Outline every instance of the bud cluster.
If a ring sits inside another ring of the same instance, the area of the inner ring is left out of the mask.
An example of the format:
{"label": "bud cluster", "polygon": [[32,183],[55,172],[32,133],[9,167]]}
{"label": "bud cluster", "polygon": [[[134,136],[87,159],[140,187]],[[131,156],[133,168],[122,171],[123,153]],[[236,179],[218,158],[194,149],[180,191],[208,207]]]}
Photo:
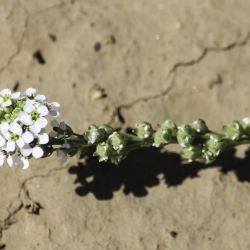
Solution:
{"label": "bud cluster", "polygon": [[107,125],[103,125],[99,126],[93,125],[85,132],[81,139],[79,137],[63,135],[64,139],[68,138],[63,145],[68,145],[67,147],[63,146],[64,153],[68,155],[74,155],[78,149],[84,149],[90,146],[95,146],[96,148],[94,155],[99,157],[99,161],[104,161],[111,160],[112,163],[117,164],[127,156],[129,152],[139,148],[152,146],[159,147],[174,143],[180,145],[182,149],[182,153],[183,157],[190,161],[198,160],[207,163],[213,162],[221,152],[231,147],[245,143],[250,143],[250,119],[244,118],[242,126],[240,122],[236,121],[224,126],[222,133],[215,133],[209,130],[204,120],[199,119],[189,124],[181,126],[177,126],[173,121],[167,120],[158,126],[155,131],[150,124],[146,122],[138,123],[131,133],[123,133],[119,131],[116,131]]}

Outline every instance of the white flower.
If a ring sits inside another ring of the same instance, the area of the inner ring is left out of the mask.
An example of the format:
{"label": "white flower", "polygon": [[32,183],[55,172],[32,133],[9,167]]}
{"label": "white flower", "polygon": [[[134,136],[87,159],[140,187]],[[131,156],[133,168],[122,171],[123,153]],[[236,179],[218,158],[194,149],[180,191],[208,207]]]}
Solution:
{"label": "white flower", "polygon": [[29,130],[35,134],[38,134],[41,130],[41,129],[46,127],[48,123],[47,119],[45,117],[48,113],[48,108],[44,105],[34,105],[30,103],[26,103],[26,104],[23,109],[24,111],[19,114],[18,120],[23,124],[27,126],[29,126]]}
{"label": "white flower", "polygon": [[42,94],[35,95],[37,91],[36,89],[32,88],[28,88],[25,93],[26,96],[30,98],[34,98],[35,99],[30,99],[28,100],[32,102],[30,103],[35,103],[36,101],[40,103],[42,103],[46,102],[46,96],[44,95],[40,95]]}
{"label": "white flower", "polygon": [[12,99],[18,99],[20,96],[20,92],[17,92],[12,94],[11,90],[9,89],[5,89],[1,91],[0,92],[0,103],[2,108],[8,107],[8,106],[12,105]]}
{"label": "white flower", "polygon": [[16,146],[19,146],[17,147],[22,148],[23,147],[25,143],[22,137],[23,131],[22,132],[22,127],[17,123],[13,123],[9,125],[9,130],[4,132],[3,134],[4,138],[6,141],[6,143],[3,148],[8,152],[13,152],[16,150]]}

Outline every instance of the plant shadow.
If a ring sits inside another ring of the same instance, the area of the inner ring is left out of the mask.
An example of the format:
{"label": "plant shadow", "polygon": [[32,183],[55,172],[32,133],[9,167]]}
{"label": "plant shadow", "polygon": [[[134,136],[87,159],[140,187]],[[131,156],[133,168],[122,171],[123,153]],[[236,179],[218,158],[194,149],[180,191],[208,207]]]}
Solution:
{"label": "plant shadow", "polygon": [[212,168],[217,168],[224,174],[233,171],[240,182],[250,182],[250,150],[246,151],[243,159],[235,156],[235,150],[233,149],[221,154],[217,160],[212,165],[206,165],[198,162],[184,163],[180,155],[176,153],[162,152],[155,148],[144,148],[131,153],[118,167],[109,162],[103,163],[99,163],[97,158],[92,156],[92,151],[82,156],[84,160],[82,163],[80,160],[77,166],[73,166],[69,168],[69,173],[76,175],[75,183],[80,184],[75,190],[79,196],[85,196],[92,192],[96,198],[102,200],[112,199],[114,192],[122,189],[125,194],[132,194],[136,197],[142,197],[148,194],[147,188],[155,186],[159,184],[162,179],[168,187],[181,185],[186,178],[195,178],[199,177],[199,171],[203,169]]}

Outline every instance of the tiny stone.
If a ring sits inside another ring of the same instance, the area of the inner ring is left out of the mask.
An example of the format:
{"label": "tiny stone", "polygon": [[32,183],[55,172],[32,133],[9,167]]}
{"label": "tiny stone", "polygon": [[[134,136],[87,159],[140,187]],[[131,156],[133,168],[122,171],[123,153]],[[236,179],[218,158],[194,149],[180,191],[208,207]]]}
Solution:
{"label": "tiny stone", "polygon": [[175,24],[175,28],[179,30],[181,29],[183,25],[179,22],[176,22]]}
{"label": "tiny stone", "polygon": [[102,46],[100,42],[96,42],[94,45],[94,49],[97,53],[98,52],[100,51]]}
{"label": "tiny stone", "polygon": [[102,91],[100,90],[97,90],[93,91],[93,92],[91,96],[91,99],[94,100],[101,99],[102,95]]}
{"label": "tiny stone", "polygon": [[176,238],[178,235],[179,234],[175,231],[171,231],[170,234],[173,238]]}
{"label": "tiny stone", "polygon": [[52,42],[56,42],[57,40],[57,38],[54,34],[50,33],[48,35]]}
{"label": "tiny stone", "polygon": [[42,64],[42,65],[46,63],[46,62],[42,53],[41,50],[40,51],[39,49],[35,51],[33,55],[33,59],[34,57],[38,62],[38,63]]}
{"label": "tiny stone", "polygon": [[105,89],[100,86],[97,84],[95,84],[93,88],[90,91],[90,96],[91,100],[96,101],[94,100],[102,99],[108,96],[107,95],[105,92]]}
{"label": "tiny stone", "polygon": [[116,40],[117,41],[115,36],[113,35],[112,35],[108,37],[106,41],[106,44],[114,44],[112,45],[116,44]]}

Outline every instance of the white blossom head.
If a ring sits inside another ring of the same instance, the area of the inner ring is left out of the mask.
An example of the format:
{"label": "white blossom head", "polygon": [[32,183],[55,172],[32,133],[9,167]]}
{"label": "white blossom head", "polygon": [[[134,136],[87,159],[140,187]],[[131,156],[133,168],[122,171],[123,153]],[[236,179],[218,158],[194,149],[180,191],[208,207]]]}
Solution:
{"label": "white blossom head", "polygon": [[24,93],[17,92],[13,93],[10,89],[5,89],[0,92],[0,166],[2,166],[6,160],[9,166],[19,166],[25,169],[29,167],[29,159],[33,157],[35,159],[43,157],[45,153],[44,150],[44,145],[49,144],[49,137],[46,131],[48,121],[47,119],[49,115],[57,117],[59,114],[57,110],[60,104],[55,102],[49,103],[45,95],[36,94],[36,89],[32,88],[28,88]]}

